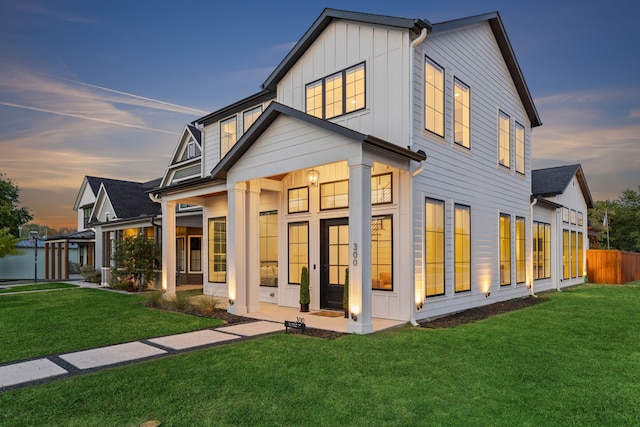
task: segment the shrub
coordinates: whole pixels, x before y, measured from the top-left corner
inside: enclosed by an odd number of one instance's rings
[[[93,266],[89,265],[83,265],[79,271],[85,281],[91,283],[99,283],[101,278],[101,274],[99,270],[96,270]]]
[[[141,291],[147,287],[154,277],[154,270],[159,267],[160,250],[157,244],[143,235],[139,235],[135,237],[128,237],[116,242],[115,251],[113,255],[116,267],[112,267],[112,276],[116,276],[120,275],[124,280],[132,284],[135,290]]]
[[[300,301],[299,299],[300,304],[310,304],[309,281],[309,276],[307,267],[302,267],[301,277],[300,292]]]
[[[163,306],[163,292],[159,290],[157,290],[147,294],[146,297],[150,306],[158,308]]]

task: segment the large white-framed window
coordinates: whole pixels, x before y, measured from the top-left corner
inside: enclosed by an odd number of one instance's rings
[[[208,242],[209,282],[222,283],[226,282],[227,261],[226,217],[219,217],[208,219]]]
[[[516,172],[525,175],[525,128],[520,123],[516,122],[515,125],[515,146],[516,168]]]
[[[372,289],[377,290],[384,290],[393,291],[393,228],[392,215],[386,215],[372,218],[372,251],[371,255],[372,279]]]
[[[522,283],[526,282],[526,233],[525,218],[521,217],[516,217],[516,283]]]
[[[534,221],[532,233],[533,235],[533,279],[536,280],[550,278],[551,264],[550,259],[551,237],[551,228],[550,224]]]
[[[470,207],[465,205],[455,204],[454,209],[454,262],[455,292],[463,292],[471,290],[471,228]]]
[[[188,236],[189,246],[189,273],[202,273],[202,236]]]
[[[237,141],[237,118],[234,116],[220,122],[220,142],[221,158],[225,156],[231,149]]]
[[[500,242],[500,286],[511,285],[511,217],[507,214],[500,214],[499,236]]]
[[[569,279],[570,277],[571,258],[570,235],[570,230],[563,230],[562,234],[563,238],[562,237],[563,253],[563,279]]]
[[[309,222],[293,222],[288,224],[288,282],[291,284],[300,284],[302,270],[303,266],[308,268],[309,262]]]
[[[578,275],[583,275],[585,274],[584,267],[584,248],[583,233],[578,231],[577,236],[577,249]]]
[[[571,233],[571,278],[577,278],[578,257],[577,236],[577,232],[572,230]]]
[[[262,114],[263,108],[261,105],[243,112],[243,133],[245,133],[258,118]]]
[[[305,112],[319,118],[328,119],[363,109],[366,107],[365,63],[361,63],[352,67],[339,71],[328,76],[310,83],[305,86]]]
[[[456,78],[454,81],[454,142],[457,144],[469,149],[470,147],[470,88],[465,84]]]
[[[427,198],[425,202],[425,275],[426,297],[431,297],[445,294],[445,207],[444,201]]]
[[[425,56],[425,75],[424,124],[424,128],[429,131],[444,138],[444,78],[445,74],[444,69],[431,59]]]
[[[498,128],[498,136],[499,164],[507,168],[510,168],[510,158],[511,154],[510,149],[510,118],[507,114],[502,111],[499,111]]]
[[[259,225],[260,255],[260,286],[266,286],[277,287],[278,283],[278,218],[277,211],[260,212]]]

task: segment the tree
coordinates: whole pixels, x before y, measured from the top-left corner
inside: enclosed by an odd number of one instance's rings
[[[15,250],[15,246],[19,240],[19,228],[34,217],[26,207],[19,207],[19,190],[17,186],[13,184],[11,180],[5,177],[5,174],[0,173],[0,258],[9,255],[14,255],[20,252]]]
[[[159,259],[161,254],[158,245],[152,240],[150,240],[143,235],[139,235],[135,237],[126,237],[122,240],[116,242],[113,257],[116,265],[111,269],[112,274],[112,278],[119,278],[119,282],[131,283],[135,289],[139,291],[145,289],[154,277],[154,271],[159,267],[160,263]]]
[[[589,224],[592,230],[599,232],[598,245],[602,248],[607,248],[607,230],[609,233],[609,244],[612,249],[640,252],[640,193],[628,188],[617,201],[599,201],[595,202],[594,208],[589,211]],[[607,227],[605,227],[604,222],[605,212],[607,216]]]

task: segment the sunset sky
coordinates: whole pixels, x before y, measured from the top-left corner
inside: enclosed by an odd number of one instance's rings
[[[434,23],[499,10],[544,126],[533,130],[533,168],[581,162],[594,200],[615,199],[627,188],[637,189],[640,184],[640,50],[640,2],[629,0],[480,1],[476,0],[407,1],[403,0],[335,1],[189,1],[113,0],[105,2],[81,0],[56,1],[0,0],[0,171],[21,188],[20,199],[35,215],[34,221],[54,227],[75,226],[74,201],[85,174],[144,182],[162,176],[184,125],[208,113],[260,90],[260,85],[322,11],[326,7],[411,18],[425,18]]]

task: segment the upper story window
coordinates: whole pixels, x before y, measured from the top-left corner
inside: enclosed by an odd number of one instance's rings
[[[373,176],[372,175],[371,190],[371,201],[372,205],[392,203],[392,175],[393,174],[389,173]]]
[[[455,143],[460,145],[466,148],[470,148],[470,88],[456,78],[454,81],[454,133]]]
[[[309,212],[309,187],[302,187],[300,188],[294,188],[288,190],[288,213]]]
[[[87,205],[82,208],[83,212],[83,225],[85,229],[88,228],[91,218],[91,214],[93,207],[93,205]]]
[[[243,113],[243,133],[245,133],[258,118],[262,112],[262,106],[259,106],[252,109],[248,110]]]
[[[506,114],[500,110],[499,115],[498,143],[499,159],[499,164],[508,168],[510,168],[510,117]]]
[[[321,210],[334,209],[348,207],[349,205],[349,181],[346,180],[320,184],[320,206]]]
[[[578,212],[577,215],[577,225],[579,226],[583,226],[583,214],[582,212]]]
[[[342,115],[365,108],[365,64],[361,63],[353,67],[341,71],[311,83],[306,86],[306,112],[309,114],[319,118],[328,119]]]
[[[515,133],[516,167],[516,172],[523,174],[525,174],[525,131],[524,126],[516,122],[515,129]]]
[[[444,137],[444,69],[425,56],[425,108],[424,115],[425,113],[424,123],[425,129],[438,135]]]
[[[565,223],[569,223],[569,209],[565,207],[563,207],[562,210],[562,221]]]
[[[225,156],[228,151],[233,147],[237,141],[237,120],[235,116],[220,122],[220,142],[221,158]]]
[[[191,141],[187,146],[187,159],[191,159],[195,157],[196,157],[196,149],[195,142]]]

